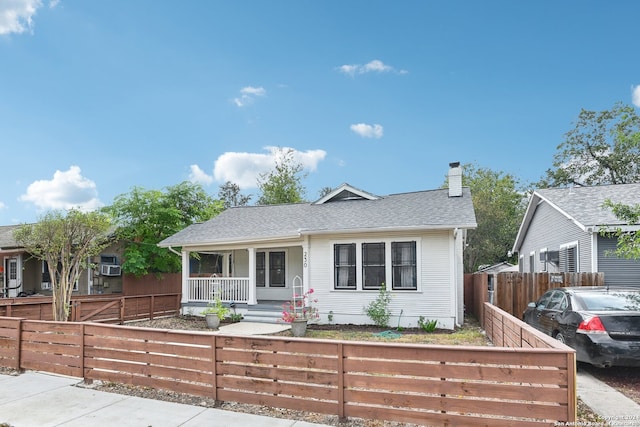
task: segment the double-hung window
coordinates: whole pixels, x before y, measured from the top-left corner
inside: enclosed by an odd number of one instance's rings
[[[385,245],[384,241],[379,243],[362,243],[362,261],[363,289],[380,289],[381,285],[386,282],[385,275],[386,275],[385,264]]]
[[[397,290],[417,290],[417,267],[416,244],[415,240],[406,242],[391,242],[392,256],[392,289]]]
[[[334,244],[334,272],[335,276],[334,281],[336,289],[356,289],[356,247],[355,243],[351,243],[347,244]]]

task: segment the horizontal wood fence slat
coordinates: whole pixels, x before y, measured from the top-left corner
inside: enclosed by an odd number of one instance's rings
[[[231,401],[337,415],[433,425],[498,426],[545,426],[576,421],[575,354],[573,350],[539,333],[495,306],[484,304],[486,331],[496,347],[449,346],[320,340],[274,336],[242,336],[220,335],[202,331],[178,331],[92,323],[38,321],[0,317],[0,366],[39,370],[96,380],[110,381],[204,396],[223,401]]]
[[[169,294],[156,294],[125,296],[119,295],[95,295],[73,296],[71,300],[71,310],[70,321],[86,321],[106,323],[117,323],[121,324],[129,321],[145,319],[153,319],[154,317],[171,316],[179,314],[181,293],[171,293]],[[25,297],[23,298],[0,298],[0,316],[23,318],[33,320],[53,320],[52,297]]]

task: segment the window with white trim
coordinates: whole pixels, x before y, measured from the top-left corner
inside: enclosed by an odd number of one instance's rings
[[[380,289],[381,285],[386,282],[385,251],[385,242],[380,242],[378,243],[362,243],[362,267],[363,289]]]
[[[394,241],[388,240],[382,241],[366,241],[333,243],[334,290],[379,290],[383,283],[390,290],[418,290],[418,282],[419,258],[417,240]]]
[[[397,290],[417,290],[417,266],[416,241],[408,241],[406,242],[392,242],[391,246],[392,254],[392,289]]]
[[[560,246],[559,257],[559,267],[560,271],[565,272],[579,272],[578,251],[578,242],[572,242],[572,243]]]
[[[534,273],[535,271],[535,251],[531,252],[530,251],[529,260],[529,271],[530,273]]]
[[[543,248],[539,250],[541,266],[541,271],[546,272],[547,270],[547,248]]]
[[[346,244],[334,244],[334,283],[335,289],[356,289],[356,243],[350,243]]]

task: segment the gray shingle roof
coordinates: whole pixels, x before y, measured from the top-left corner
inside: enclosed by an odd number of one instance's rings
[[[10,225],[8,226],[0,226],[0,249],[11,249],[20,248],[21,246],[17,244],[13,236],[14,231],[21,227],[23,225]]]
[[[560,188],[542,189],[537,191],[540,197],[551,203],[584,226],[619,225],[625,225],[625,223],[616,218],[610,210],[602,207],[605,200],[609,199],[616,203],[623,203],[629,205],[640,204],[640,183],[630,184],[607,185],[588,187]]]
[[[300,236],[302,234],[316,234],[332,232],[394,230],[418,228],[425,229],[454,228],[475,228],[476,221],[469,188],[464,188],[462,197],[448,197],[448,189],[443,189],[390,195],[374,200],[331,201],[323,204],[305,203],[301,204],[235,207],[226,210],[219,215],[204,223],[192,225],[160,242],[159,246],[187,246],[212,243],[224,243],[238,241],[265,240]]]

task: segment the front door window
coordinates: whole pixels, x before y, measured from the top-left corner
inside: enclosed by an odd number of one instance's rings
[[[285,261],[286,257],[284,251],[272,251],[268,252],[256,252],[256,287],[285,287],[286,273],[286,268]]]

